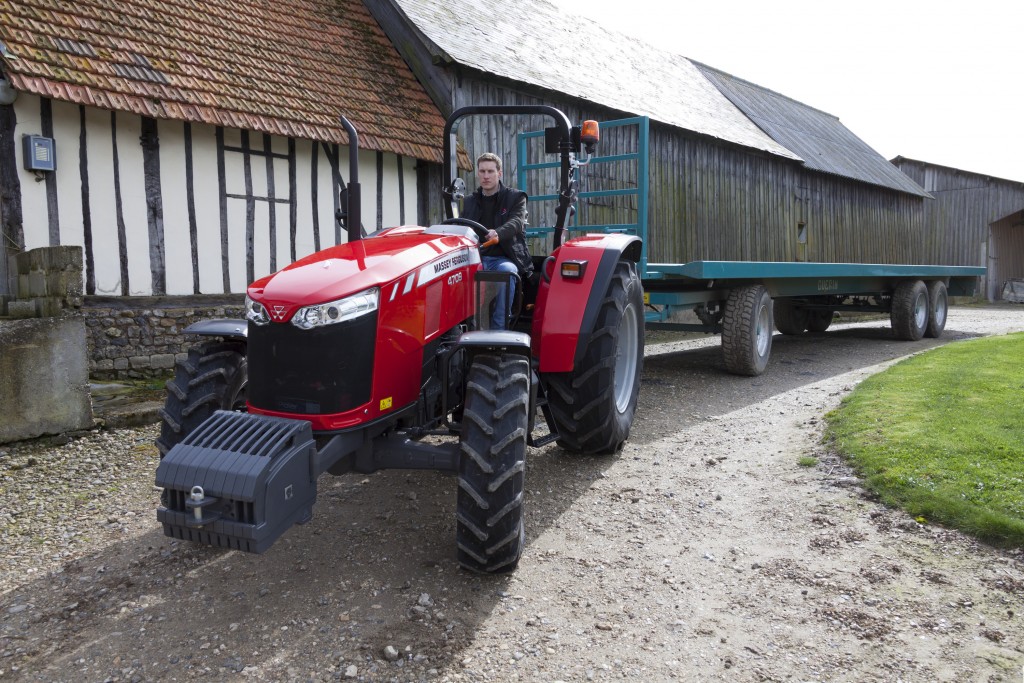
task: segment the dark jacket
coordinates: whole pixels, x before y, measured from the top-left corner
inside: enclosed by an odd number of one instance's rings
[[[480,188],[464,200],[461,217],[480,222],[485,227],[494,229],[498,235],[501,254],[516,264],[522,277],[528,277],[533,271],[533,264],[525,240],[526,208],[528,197],[526,193],[500,184],[496,196],[496,203],[494,215],[491,221],[484,220],[482,205],[484,198]]]

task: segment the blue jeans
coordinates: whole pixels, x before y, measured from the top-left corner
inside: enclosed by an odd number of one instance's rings
[[[491,320],[490,329],[506,329],[506,318],[509,313],[510,306],[515,294],[515,278],[509,278],[508,298],[506,300],[506,291],[505,287],[499,287],[495,302],[495,309]],[[506,257],[482,256],[482,265],[484,270],[504,272],[514,274],[518,273],[518,267]]]

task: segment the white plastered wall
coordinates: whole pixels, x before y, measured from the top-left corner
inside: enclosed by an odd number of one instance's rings
[[[192,123],[191,131],[199,293],[223,293],[224,258],[227,262],[231,292],[244,292],[247,285],[247,209],[243,154],[237,151],[224,152],[226,194],[243,196],[227,198],[228,249],[222,250],[221,204],[217,158],[216,127]],[[86,106],[85,123],[92,257],[95,269],[95,295],[118,295],[122,292],[111,112]],[[188,206],[184,123],[177,121],[158,120],[166,294],[194,294],[193,259]],[[139,116],[121,112],[116,117],[118,163],[116,168],[124,226],[130,295],[151,295],[153,280]],[[297,259],[314,252],[314,214],[318,221],[321,250],[337,243],[335,215],[336,193],[331,165],[323,145],[299,138],[295,142],[295,249]],[[52,102],[57,164],[56,178],[60,244],[86,246],[79,157],[80,113],[78,104]],[[291,216],[287,138],[272,135],[273,171],[276,204],[256,199],[253,217],[253,274],[255,279],[271,273],[271,249],[275,251],[278,270],[291,262]],[[40,98],[22,93],[16,105],[16,144],[22,192],[23,222],[26,249],[50,245],[46,182],[36,182],[32,173],[22,169],[21,135],[41,133]],[[360,154],[363,224],[368,232],[376,229],[377,154],[365,149]],[[397,156],[386,152],[383,156],[382,224],[386,227],[398,225],[400,216]],[[417,204],[416,159],[402,158],[406,224],[415,224]],[[252,196],[267,197],[267,163],[264,155],[250,154]],[[340,146],[337,159],[342,181],[349,181],[348,148]],[[241,148],[241,131],[224,129],[225,146]],[[263,151],[263,133],[249,133],[251,150]],[[270,207],[276,215],[276,243],[270,244]],[[314,178],[314,152],[318,156]]]

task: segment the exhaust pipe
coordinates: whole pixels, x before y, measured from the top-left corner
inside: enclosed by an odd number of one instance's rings
[[[346,117],[342,115],[339,119],[349,138],[349,164],[350,180],[343,192],[343,200],[347,195],[347,213],[346,220],[348,241],[353,242],[361,239],[361,191],[358,179],[358,135],[356,130]]]

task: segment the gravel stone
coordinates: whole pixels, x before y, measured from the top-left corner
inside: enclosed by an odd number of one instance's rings
[[[685,340],[649,335],[638,411],[630,439],[618,455],[582,459],[553,445],[527,452],[526,551],[516,572],[502,576],[474,576],[456,568],[454,545],[456,479],[434,471],[394,471],[320,478],[313,520],[291,529],[262,556],[199,546],[166,537],[155,520],[156,427],[85,432],[67,440],[4,444],[0,453],[0,680],[233,680],[258,681],[355,679],[388,682],[634,681],[891,680],[1006,680],[1024,667],[1024,552],[987,547],[957,532],[919,523],[866,497],[856,475],[823,442],[823,417],[862,380],[906,356],[949,342],[1024,329],[1024,306],[952,308],[943,340],[895,341],[884,320],[838,325],[824,335],[775,336],[769,371],[757,379],[725,375],[716,337]],[[797,465],[803,455],[818,459],[812,468]]]

